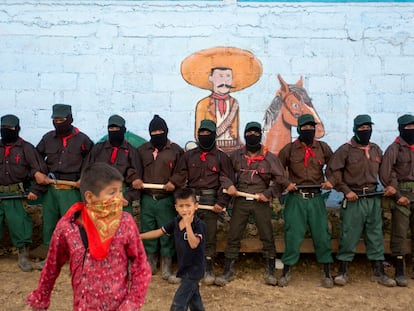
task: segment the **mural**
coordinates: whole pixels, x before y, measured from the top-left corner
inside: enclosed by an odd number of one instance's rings
[[[320,138],[324,136],[324,127],[313,105],[311,100],[303,86],[302,76],[296,84],[287,84],[279,73],[278,79],[281,85],[270,105],[265,112],[263,123],[264,144],[267,146],[268,150],[276,154],[288,143],[291,142],[292,137],[291,128],[297,126],[297,119],[304,114],[312,114],[317,123],[315,129],[315,137]]]
[[[202,119],[209,119],[217,123],[217,146],[226,152],[231,152],[242,145],[239,132],[239,103],[230,93],[249,87],[258,81],[262,74],[262,64],[251,52],[234,47],[215,47],[196,52],[184,59],[181,64],[181,74],[185,81],[194,86],[211,91],[210,95],[200,100],[196,106],[194,136],[197,140],[197,130]],[[312,114],[317,122],[315,137],[320,138],[324,136],[324,127],[306,91],[303,87],[302,76],[296,84],[287,84],[279,74],[280,89],[276,92],[275,96],[265,113],[263,121],[263,142],[271,152],[278,154],[282,147],[291,141],[292,137],[291,128],[297,126],[297,119],[303,114]]]
[[[262,66],[260,62],[251,52],[233,47],[215,47],[209,49],[198,51],[184,59],[181,65],[181,74],[185,81],[194,86],[211,91],[210,95],[200,100],[196,105],[194,137],[197,139],[197,130],[202,119],[208,119],[213,120],[217,126],[217,146],[226,152],[230,152],[236,149],[242,144],[239,133],[239,104],[237,100],[229,94],[251,86],[258,81],[262,73]]]

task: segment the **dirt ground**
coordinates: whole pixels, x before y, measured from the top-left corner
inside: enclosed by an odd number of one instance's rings
[[[282,288],[265,285],[262,280],[263,271],[262,262],[260,254],[243,254],[236,265],[236,279],[223,288],[201,284],[201,293],[206,310],[256,310],[260,311],[273,310],[342,310],[350,308],[354,310],[414,310],[414,280],[409,279],[408,287],[387,288],[370,281],[370,265],[363,255],[358,255],[350,267],[350,281],[347,286],[330,289],[320,287],[320,273],[319,266],[315,263],[313,255],[303,255],[301,260],[293,269],[292,279],[288,287]],[[8,254],[0,257],[0,311],[19,311],[30,310],[24,303],[25,298],[31,290],[35,288],[40,275],[39,270],[27,273],[20,271],[17,265],[17,258],[15,254]],[[156,311],[169,310],[173,295],[178,285],[171,285],[162,280],[159,273],[153,276],[142,311]],[[72,293],[68,265],[65,265],[54,289],[50,310],[63,311],[72,310]],[[217,272],[221,271],[223,261],[221,253],[216,268]],[[385,269],[389,275],[393,275],[393,268]]]

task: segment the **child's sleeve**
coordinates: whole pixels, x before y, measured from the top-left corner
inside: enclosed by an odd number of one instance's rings
[[[56,280],[64,263],[69,259],[69,255],[66,238],[59,222],[57,225],[52,237],[46,261],[40,277],[37,289],[31,292],[26,299],[26,303],[32,308],[36,310],[45,310],[49,308],[50,302],[50,297]]]
[[[126,247],[127,255],[131,263],[131,280],[130,289],[128,294],[118,309],[120,311],[125,311],[140,310],[144,302],[148,286],[151,280],[151,269],[147,261],[145,250],[137,227],[133,218],[128,213],[126,219],[127,223],[126,227],[130,229],[129,236],[129,243]]]

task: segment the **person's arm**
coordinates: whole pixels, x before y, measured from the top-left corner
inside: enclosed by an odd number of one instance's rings
[[[128,215],[126,219],[127,223],[126,227],[130,231],[127,233],[128,237],[128,244],[125,246],[128,258],[130,262],[130,285],[129,292],[117,310],[122,311],[139,311],[144,303],[148,286],[151,280],[151,269],[147,261],[146,255],[139,231],[134,220],[130,214],[124,213]]]
[[[50,303],[50,297],[56,280],[60,273],[62,267],[67,260],[69,260],[69,253],[65,235],[59,222],[53,234],[49,248],[47,259],[41,274],[37,289],[31,292],[26,299],[26,303],[35,310],[48,310]]]
[[[165,234],[163,230],[160,228],[161,229],[157,229],[143,233],[141,233],[141,239],[155,239],[160,237],[164,235]]]

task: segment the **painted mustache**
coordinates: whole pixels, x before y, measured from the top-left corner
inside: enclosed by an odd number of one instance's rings
[[[234,86],[226,84],[221,84],[216,87],[220,87],[233,88],[236,88]]]

